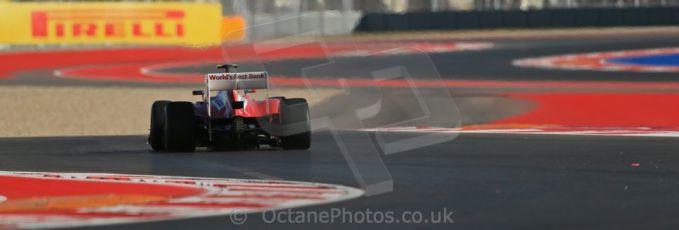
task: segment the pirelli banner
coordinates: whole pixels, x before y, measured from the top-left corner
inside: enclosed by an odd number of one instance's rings
[[[221,6],[217,3],[145,3],[141,2],[95,3],[91,2],[43,3],[0,2],[0,43],[14,45],[41,44],[137,44],[182,45],[207,45],[220,43],[223,38],[224,20],[221,14]]]

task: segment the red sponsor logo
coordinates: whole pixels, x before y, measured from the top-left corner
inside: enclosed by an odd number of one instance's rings
[[[100,37],[109,38],[171,38],[184,37],[184,24],[185,12],[182,10],[115,10],[94,9],[90,10],[64,10],[42,11],[33,11],[31,15],[32,23],[32,36],[36,38],[46,38],[52,36],[59,38],[96,38]]]

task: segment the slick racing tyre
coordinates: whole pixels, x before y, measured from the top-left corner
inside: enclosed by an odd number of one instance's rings
[[[192,103],[188,102],[172,102],[167,105],[165,112],[165,123],[164,128],[165,146],[165,150],[169,152],[191,152],[195,151],[195,131],[194,108]]]
[[[311,131],[309,107],[307,101],[301,98],[282,99],[280,110],[280,119],[282,126],[281,146],[285,149],[304,150],[309,149],[311,145]]]
[[[155,101],[152,106],[151,110],[150,129],[149,137],[148,141],[154,151],[161,151],[165,150],[164,133],[165,114],[165,110],[170,101]]]

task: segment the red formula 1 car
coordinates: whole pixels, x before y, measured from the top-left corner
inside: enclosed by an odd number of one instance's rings
[[[151,121],[148,142],[154,151],[179,152],[190,152],[195,151],[196,147],[207,147],[211,149],[235,149],[261,146],[266,145],[288,149],[308,149],[311,143],[310,120],[309,107],[307,101],[302,98],[268,97],[268,72],[252,72],[230,73],[230,68],[237,68],[236,64],[218,65],[217,69],[224,69],[226,73],[213,73],[205,75],[205,90],[194,90],[193,95],[202,96],[202,101],[194,103],[186,102],[157,101],[153,103],[151,110]],[[266,90],[266,97],[260,101],[251,96],[256,90]]]

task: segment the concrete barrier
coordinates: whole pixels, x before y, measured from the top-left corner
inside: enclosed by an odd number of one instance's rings
[[[245,33],[248,37],[248,41],[259,41],[271,39],[299,35],[329,35],[346,34],[350,33],[356,25],[361,16],[360,12],[354,11],[341,12],[337,11],[325,11],[321,12],[310,12],[302,14],[281,14],[277,15],[265,14],[257,14],[249,18],[248,26]],[[387,27],[383,24],[382,15],[372,15],[373,19],[366,20],[366,23],[375,24],[377,25],[368,25],[376,28],[381,27]],[[409,24],[406,16],[398,19],[390,19],[391,24],[397,26],[397,29],[402,29],[403,25]]]
[[[521,28],[558,28],[591,27],[634,26],[656,26],[679,25],[679,7],[657,8],[626,8],[574,9],[554,9],[522,11],[518,10],[502,11],[461,11],[439,12],[422,12],[399,14],[371,13],[363,15],[354,30],[358,32],[416,30],[445,30],[478,29]]]

